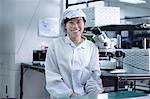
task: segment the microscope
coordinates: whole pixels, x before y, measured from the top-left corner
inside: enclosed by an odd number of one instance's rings
[[[99,55],[100,65],[101,69],[105,69],[103,70],[110,69],[106,66],[108,65],[111,65],[109,66],[111,70],[110,73],[126,73],[126,70],[123,69],[123,58],[125,57],[125,53],[124,53],[122,48],[121,50],[121,35],[117,35],[117,40],[115,41],[116,40],[112,40],[109,38],[108,37],[104,31],[100,31],[102,30],[98,27],[94,27],[92,30],[92,33],[95,34],[94,38],[93,38],[97,47],[98,47],[99,51]],[[104,64],[105,66],[101,67],[101,65],[103,65]],[[113,63],[111,62],[112,60],[113,62]]]

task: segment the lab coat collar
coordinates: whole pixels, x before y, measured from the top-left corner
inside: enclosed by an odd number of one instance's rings
[[[87,40],[86,37],[82,36],[82,37],[84,40],[79,46],[75,46],[75,45],[70,39],[68,35],[64,37],[64,40],[66,44],[70,44],[72,47],[81,48],[85,49],[86,48],[86,44]]]

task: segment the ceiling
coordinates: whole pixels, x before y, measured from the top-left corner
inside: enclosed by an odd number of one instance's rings
[[[132,6],[145,9],[150,9],[150,0],[145,0],[146,2],[147,3],[135,4],[125,3],[121,2],[118,0],[105,0],[103,1],[110,3],[108,2],[112,3],[111,2],[120,4]]]
[[[90,1],[104,1],[108,3],[110,3],[108,2],[112,3],[110,2],[120,4],[133,6],[138,7],[145,8],[146,9],[150,9],[150,0],[145,0],[146,2],[147,3],[137,4],[133,4],[120,2],[120,0],[68,0],[69,4],[72,3],[76,3]],[[131,0],[131,1],[132,1],[133,0]]]
[[[145,10],[146,11],[150,11],[150,0],[145,0],[146,2],[147,3],[135,4],[121,2],[118,0],[103,0],[108,4],[114,4],[121,7],[122,6],[130,6],[134,7],[134,9],[138,8],[137,9],[142,9],[144,11]],[[134,23],[149,23],[150,21],[150,13],[148,13],[144,15],[128,16],[128,15],[124,18],[122,20],[126,19],[124,20],[128,21],[132,21]],[[134,10],[136,11],[138,10]]]

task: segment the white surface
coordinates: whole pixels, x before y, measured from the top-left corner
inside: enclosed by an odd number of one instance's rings
[[[108,99],[108,93],[104,93],[102,94],[98,94],[98,98],[96,99]]]
[[[116,69],[112,71],[109,72],[112,73],[124,73],[128,72],[124,69]]]

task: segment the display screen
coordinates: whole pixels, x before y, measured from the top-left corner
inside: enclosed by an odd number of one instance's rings
[[[105,32],[109,39],[110,38],[116,38],[116,31],[107,31]]]
[[[124,37],[129,37],[129,31],[121,31],[121,36]]]
[[[46,52],[48,51],[45,50],[33,50],[33,61],[45,61],[46,56]]]

